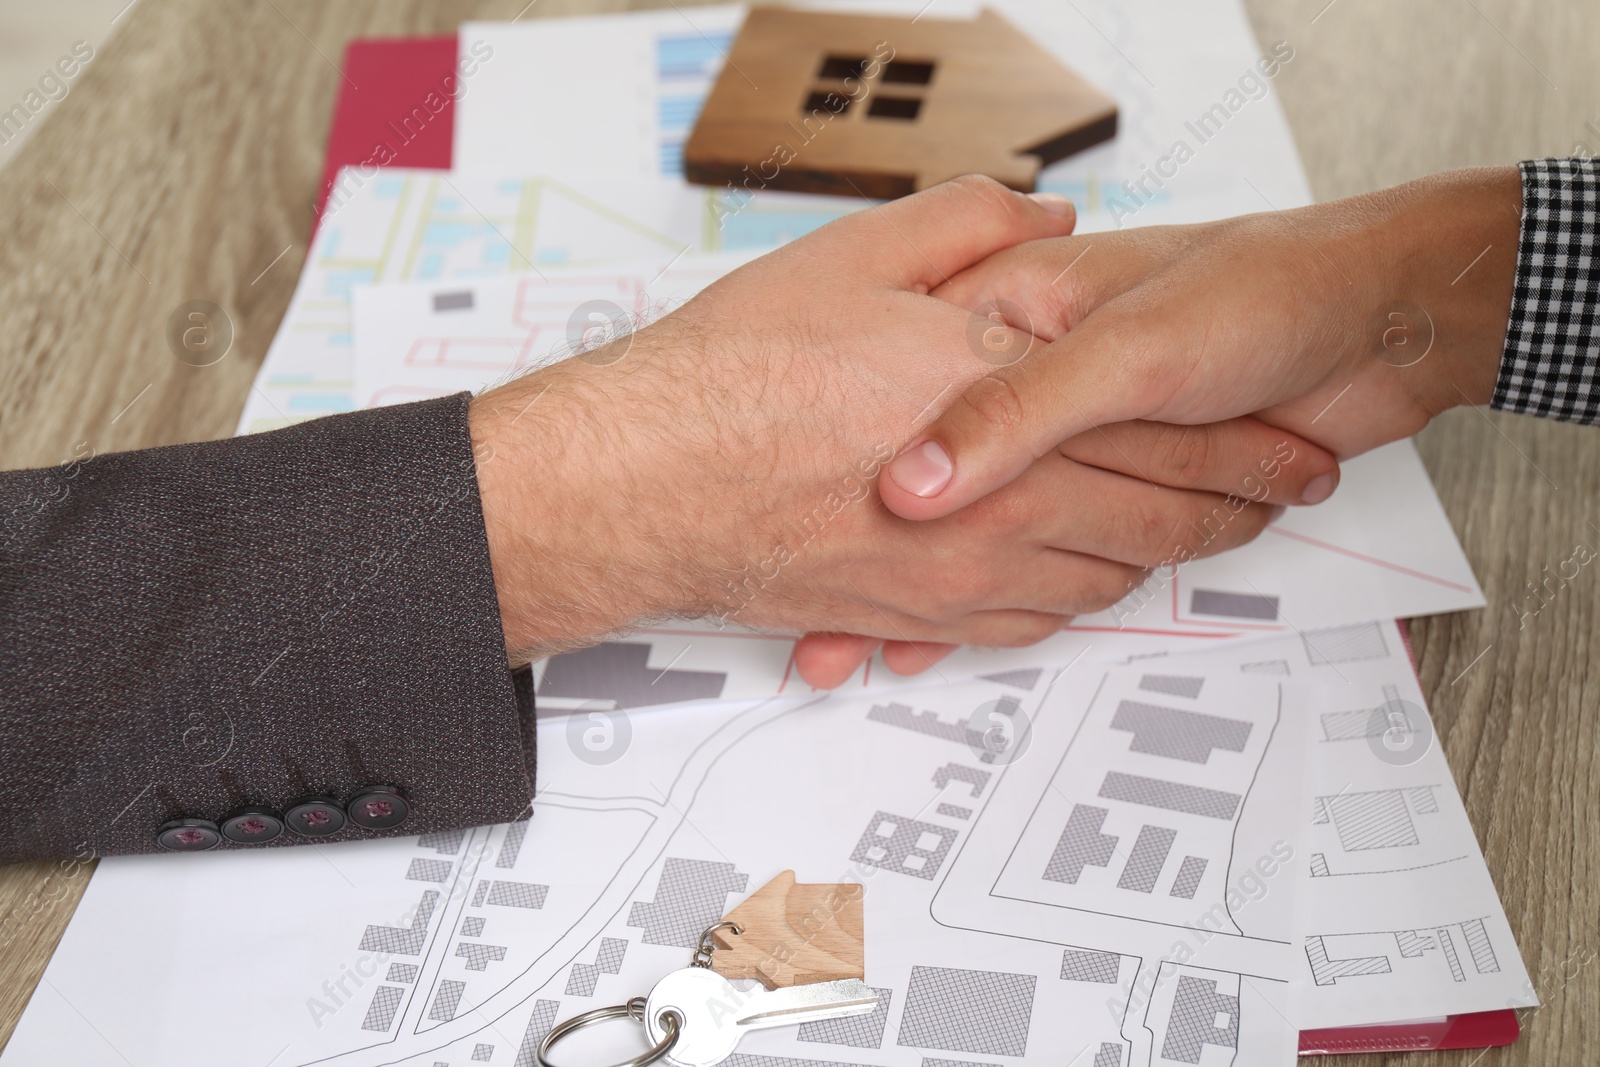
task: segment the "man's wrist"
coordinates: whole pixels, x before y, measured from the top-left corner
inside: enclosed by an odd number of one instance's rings
[[[645,617],[676,613],[681,599],[665,539],[650,536],[647,503],[637,492],[633,476],[650,477],[633,468],[638,452],[628,436],[637,411],[615,387],[626,375],[606,373],[604,363],[569,360],[510,382],[473,399],[469,415],[490,554],[510,664],[515,667],[556,652],[586,646]]]

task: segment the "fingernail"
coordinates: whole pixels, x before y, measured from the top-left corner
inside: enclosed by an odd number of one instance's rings
[[[1272,506],[1269,513],[1268,525],[1274,523],[1285,514],[1287,510],[1286,506],[1281,504]]]
[[[1304,490],[1301,503],[1305,505],[1315,505],[1322,502],[1332,495],[1337,483],[1335,476],[1331,473],[1326,473],[1311,480]]]
[[[946,451],[936,442],[930,440],[896,458],[887,468],[887,473],[901,488],[920,497],[930,497],[939,493],[950,482],[953,472],[953,465]]]
[[[1067,217],[1075,214],[1075,206],[1070,198],[1059,194],[1047,192],[1035,192],[1028,195],[1043,209],[1049,213],[1059,216]]]

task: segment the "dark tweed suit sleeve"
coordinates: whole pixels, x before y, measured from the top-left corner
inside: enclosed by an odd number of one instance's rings
[[[1521,163],[1523,210],[1513,304],[1492,407],[1573,422],[1600,425],[1600,163],[1592,159],[1547,159]]]
[[[154,851],[161,826],[170,824],[165,843],[183,849],[286,844],[427,832],[526,817],[532,792],[534,750],[531,687],[508,672],[463,395],[332,417],[267,434],[76,460],[57,468],[0,475],[0,861]]]

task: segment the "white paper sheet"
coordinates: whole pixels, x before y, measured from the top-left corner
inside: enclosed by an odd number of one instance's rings
[[[1305,802],[1294,839],[1300,856],[1294,1021],[1302,1028],[1336,1027],[1529,1006],[1538,1002],[1432,723],[1398,624],[1387,620],[1311,631],[1292,637],[1235,645],[1200,656],[1144,661],[1146,668],[1178,671],[1183,663],[1221,672],[1230,663],[1242,671],[1297,684],[1288,699],[1304,711],[1306,738]]]
[[[682,176],[682,147],[743,20],[742,4],[671,8],[605,16],[462,24],[458,47],[462,56],[490,54],[479,66],[469,93],[457,103],[452,164],[457,172],[498,175],[575,168],[633,176]]]
[[[1297,834],[1307,854],[1298,891],[1305,902],[1292,1017],[1309,1028],[1535,1006],[1539,1000],[1522,960],[1414,674],[1379,659],[1356,658],[1359,651],[1376,651],[1369,632],[1336,632],[1305,646],[1308,653],[1329,659],[1309,728],[1308,777],[1314,791]],[[1392,624],[1381,628],[1386,644],[1398,636]]]
[[[731,1067],[770,1067],[769,1055],[816,1063],[918,1067],[928,1058],[970,1062],[1284,1065],[1294,1048],[1286,1000],[1294,861],[1285,862],[1302,748],[1292,739],[1278,681],[1232,672],[1175,682],[1138,666],[1039,678],[1031,688],[980,681],[925,689],[899,700],[854,697],[703,706],[622,717],[628,738],[600,751],[583,742],[591,718],[544,711],[538,721],[542,780],[532,823],[357,845],[104,861],[0,1064],[467,1063],[476,1052],[494,1063],[530,1065],[533,1044],[553,1020],[645,992],[662,973],[685,964],[695,934],[783,868],[807,881],[856,881],[866,886],[867,982],[887,992],[882,1015],[859,1025],[765,1032],[747,1037]],[[1113,774],[1153,783],[1156,794],[1106,799]],[[1106,812],[1094,837],[1067,826],[1071,806]],[[1225,813],[1201,789],[1233,797]]]

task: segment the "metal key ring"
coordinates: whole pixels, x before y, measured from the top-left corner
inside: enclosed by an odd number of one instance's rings
[[[642,1024],[647,1001],[646,997],[634,997],[625,1004],[594,1009],[576,1016],[552,1028],[541,1041],[536,1050],[536,1060],[540,1067],[557,1067],[548,1058],[549,1051],[559,1041],[583,1028],[613,1019],[630,1018]],[[612,1067],[647,1067],[667,1055],[675,1046],[679,1037],[682,1020],[676,1011],[666,1011],[661,1014],[661,1023],[667,1034],[659,1043],[640,1055]]]

